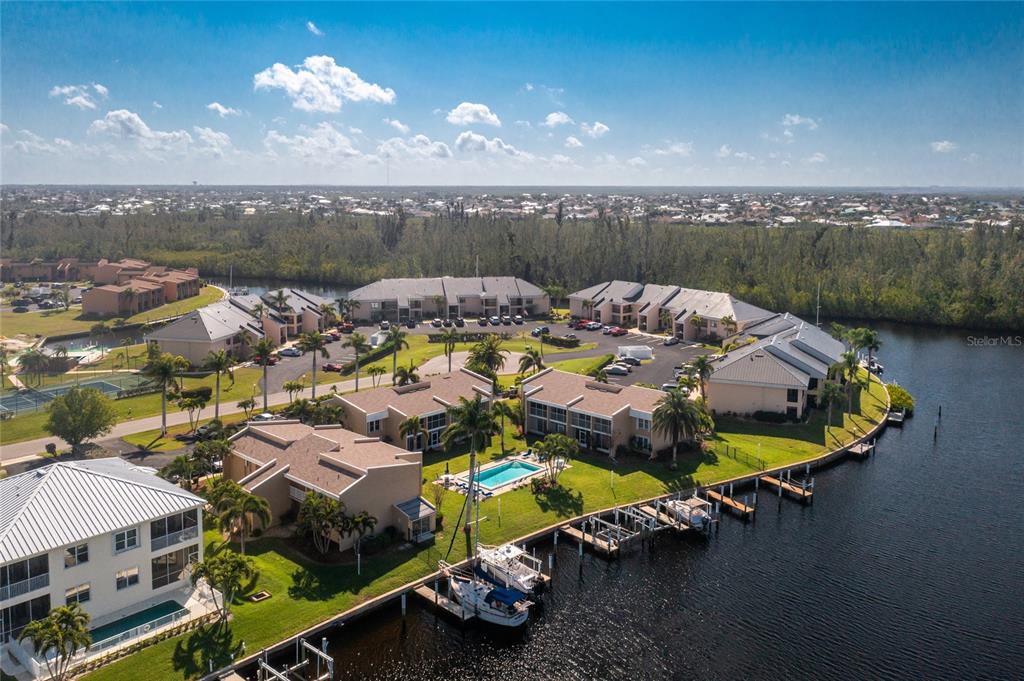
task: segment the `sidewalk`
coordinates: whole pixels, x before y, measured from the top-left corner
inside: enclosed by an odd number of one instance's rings
[[[45,452],[46,443],[56,443],[59,448],[66,448],[70,446],[59,438],[52,436],[32,440],[0,445],[0,465],[16,463],[30,460]],[[118,423],[103,440],[118,438],[144,431],[159,429],[161,425],[161,415],[156,415]],[[338,394],[355,391],[355,379],[333,383],[317,385],[317,394],[321,396],[331,393],[332,387],[336,387]],[[168,404],[167,427],[189,423],[188,412],[178,411],[173,405]],[[277,406],[290,403],[287,391],[268,395],[268,406]],[[233,399],[231,402],[222,402],[220,408],[221,415],[241,413]],[[212,402],[200,412],[200,419],[214,418],[214,406]],[[372,389],[373,383],[371,377],[360,375],[360,390]],[[256,413],[262,411],[262,396],[256,396]],[[381,377],[378,387],[391,384],[391,378]],[[297,395],[298,398],[310,396],[311,392],[309,387]]]

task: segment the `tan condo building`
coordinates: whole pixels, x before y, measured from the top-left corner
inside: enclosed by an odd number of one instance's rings
[[[385,320],[393,322],[428,320],[435,318],[449,319],[485,316],[520,315],[527,317],[546,316],[550,310],[550,302],[546,293],[536,285],[516,277],[447,277],[383,279],[355,290],[348,297],[359,304],[352,314],[356,319],[374,322]]]

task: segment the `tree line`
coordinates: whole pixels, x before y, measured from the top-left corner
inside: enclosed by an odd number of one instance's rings
[[[3,238],[12,241],[4,256],[16,259],[74,256],[86,259],[132,256],[179,267],[197,266],[204,275],[226,275],[231,267],[238,276],[358,286],[383,277],[473,276],[478,264],[481,275],[515,275],[539,284],[573,291],[604,280],[621,279],[726,291],[767,309],[813,315],[820,284],[822,315],[998,329],[1024,330],[1024,223],[1016,221],[1009,227],[910,229],[861,228],[807,224],[783,228],[670,224],[652,219],[609,216],[586,220],[539,217],[514,218],[470,215],[460,210],[430,217],[415,217],[402,213],[380,216],[316,213],[282,213],[243,217],[233,210],[221,216],[186,212],[120,216],[67,216],[27,212],[14,217],[3,215]]]

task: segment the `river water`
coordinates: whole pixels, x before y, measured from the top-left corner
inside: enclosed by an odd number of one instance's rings
[[[338,679],[732,679],[908,679],[1021,678],[1024,667],[1024,451],[1024,346],[971,346],[968,332],[881,326],[886,380],[897,380],[917,397],[916,415],[901,429],[890,429],[881,437],[875,456],[863,462],[849,461],[817,473],[815,503],[806,507],[761,496],[758,522],[748,525],[727,516],[710,540],[660,536],[652,550],[627,554],[615,562],[585,553],[581,571],[572,541],[559,542],[553,586],[523,632],[511,636],[455,622],[412,599],[404,621],[397,603],[336,630],[329,650],[338,662]],[[538,547],[538,556],[552,551],[550,544]]]

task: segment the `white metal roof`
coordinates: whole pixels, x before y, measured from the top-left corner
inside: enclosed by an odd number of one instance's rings
[[[205,500],[146,471],[115,457],[106,459],[61,462],[0,480],[0,565],[98,536],[202,505]]]

